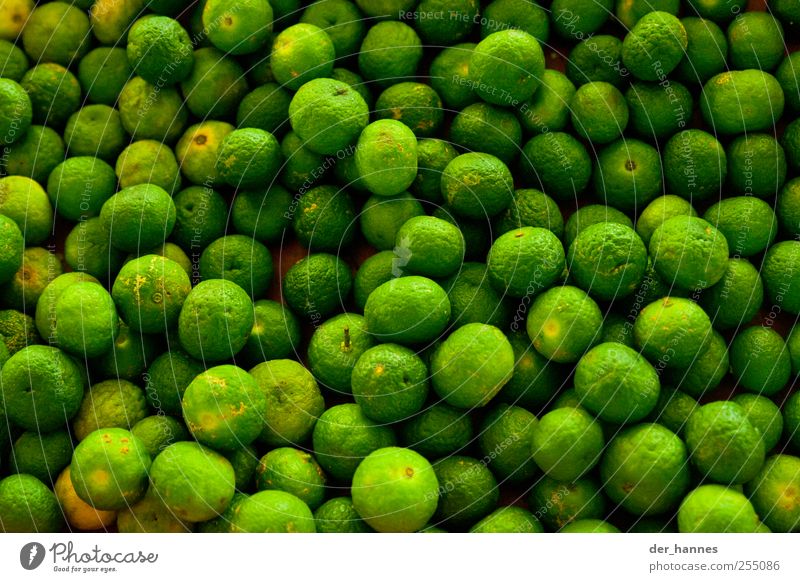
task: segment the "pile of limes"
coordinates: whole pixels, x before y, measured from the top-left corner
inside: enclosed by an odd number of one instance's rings
[[[787,45],[800,31],[798,2],[770,2],[767,11],[746,11],[744,0],[635,0],[554,0],[546,6],[527,0],[151,0],[0,1],[0,532],[116,529],[121,532],[627,532],[800,532],[800,52]]]

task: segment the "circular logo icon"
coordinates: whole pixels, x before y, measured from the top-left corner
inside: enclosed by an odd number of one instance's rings
[[[20,562],[23,568],[27,570],[33,570],[39,567],[42,563],[45,557],[46,553],[44,546],[37,542],[30,542],[23,546],[20,552]]]

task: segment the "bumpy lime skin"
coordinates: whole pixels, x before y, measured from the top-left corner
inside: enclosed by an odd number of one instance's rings
[[[358,140],[355,153],[355,161],[358,172],[364,186],[374,194],[382,196],[394,196],[406,191],[416,179],[418,168],[417,140],[412,130],[399,121],[384,119],[372,123],[363,130]]]
[[[249,296],[241,287],[229,281],[217,279],[203,281],[193,288],[184,302],[178,320],[178,334],[181,345],[188,354],[197,359],[211,362],[224,360],[232,357],[244,347],[252,329],[254,321],[253,305]]]
[[[704,86],[700,99],[701,112],[705,122],[718,133],[728,135],[740,133],[766,130],[770,132],[783,113],[785,102],[783,90],[777,80],[771,74],[758,70],[749,69],[741,71],[727,71],[714,76]]]
[[[491,33],[475,47],[470,60],[470,80],[476,92],[481,98],[490,103],[503,106],[514,106],[532,97],[538,88],[545,69],[544,54],[540,44],[533,36],[521,30],[505,30]]]
[[[179,22],[171,18],[162,16],[153,16],[136,21],[128,33],[127,55],[134,72],[151,84],[171,85],[182,81],[188,77],[194,64],[194,58],[192,50],[192,42],[189,35]]]
[[[676,16],[662,11],[654,11],[643,16],[626,36],[623,43],[622,57],[625,65],[636,78],[645,81],[659,81],[675,69],[683,58],[688,42],[686,30]]]

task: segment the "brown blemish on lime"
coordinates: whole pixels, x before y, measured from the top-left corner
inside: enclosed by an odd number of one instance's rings
[[[626,170],[630,171],[634,171],[637,167],[635,161],[634,161],[630,159],[626,161],[625,166]]]
[[[208,139],[206,135],[200,134],[201,135],[196,135],[194,139],[195,143],[199,145],[204,145],[207,141]]]
[[[411,467],[406,467],[405,471],[405,475],[409,478],[413,477],[414,475],[414,469]]]

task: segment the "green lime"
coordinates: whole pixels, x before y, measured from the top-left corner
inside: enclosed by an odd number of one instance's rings
[[[405,423],[402,428],[403,442],[410,448],[429,458],[437,458],[446,456],[461,450],[467,446],[473,440],[474,430],[472,420],[470,416],[466,411],[452,407],[442,401],[425,409]]]
[[[686,31],[678,18],[668,12],[654,11],[642,16],[626,35],[623,43],[622,58],[624,64],[634,77],[643,81],[660,81],[675,69],[682,59],[689,40]]]
[[[14,275],[12,279],[0,289],[0,295],[5,306],[33,313],[38,300],[49,283],[62,273],[62,266],[54,253],[42,247],[28,247],[23,252],[21,266]]]
[[[64,515],[56,497],[50,489],[40,480],[30,474],[21,474],[4,477],[0,482],[0,531],[7,533],[56,533],[62,530],[64,523]]]
[[[220,50],[236,55],[252,53],[262,49],[266,49],[271,40],[274,10],[270,3],[266,0],[247,0],[233,4],[220,0],[208,0],[202,9],[202,22],[211,43]]]
[[[660,393],[658,402],[648,419],[661,425],[678,435],[682,435],[684,431],[688,418],[698,405],[697,401],[691,396],[677,389],[663,388]]]
[[[794,456],[779,454],[768,459],[761,471],[747,487],[750,499],[759,516],[768,527],[774,532],[796,532],[800,527],[800,495],[798,495],[798,486],[800,486],[800,459]]]
[[[686,32],[688,41],[683,58],[675,70],[676,76],[685,83],[704,83],[713,76],[726,70],[726,63],[728,52],[728,43],[720,26],[711,20],[692,16],[686,16],[680,20]]]
[[[358,405],[350,403],[333,406],[322,413],[313,430],[313,448],[319,464],[336,480],[347,483],[351,480],[360,462],[373,451],[395,445],[395,436],[391,428],[370,420]]]
[[[216,165],[216,169],[220,180],[230,186],[238,188],[255,188],[273,182],[277,175],[283,161],[279,142],[271,133],[255,128],[245,128],[235,130],[225,136],[220,145]]]
[[[126,263],[119,272],[112,288],[112,295],[123,319],[133,330],[144,333],[164,332],[176,324],[183,304],[192,288],[189,277],[180,265],[174,261],[155,255],[146,255]]]
[[[110,239],[109,234],[99,217],[95,217],[82,220],[76,224],[67,236],[64,245],[65,262],[75,271],[82,272],[105,281],[113,278],[122,265],[125,258],[125,253],[110,246]]]
[[[655,199],[646,206],[639,216],[636,222],[636,231],[639,235],[644,243],[648,245],[654,231],[667,220],[672,217],[685,215],[692,216],[697,216],[697,212],[693,207],[690,202],[676,195],[664,195]]]
[[[127,430],[119,428],[103,428],[90,433],[76,446],[70,466],[70,478],[77,494],[83,501],[99,510],[118,510],[126,508],[143,497],[148,487],[148,472],[151,467],[151,460],[144,443]]]
[[[294,213],[293,228],[298,239],[302,245],[314,251],[325,251],[334,252],[349,245],[355,233],[353,226],[356,214],[355,208],[351,197],[346,190],[335,186],[318,186],[302,194],[290,207],[290,211]]]
[[[783,430],[784,424],[780,409],[767,397],[754,394],[742,393],[734,396],[731,400],[740,405],[745,412],[749,421],[761,434],[765,450],[768,453],[773,450],[779,441]]]
[[[708,346],[702,353],[697,355],[687,367],[672,370],[669,377],[672,384],[677,388],[688,394],[699,398],[705,393],[713,390],[718,387],[729,370],[730,366],[730,358],[726,341],[718,332],[714,331]]]
[[[75,438],[80,442],[95,430],[110,428],[118,428],[130,430],[133,425],[147,416],[148,410],[144,391],[134,384],[125,380],[107,380],[92,385],[85,395],[80,408],[73,419],[72,425]]]
[[[313,151],[322,154],[335,154],[355,142],[362,131],[368,124],[368,107],[358,92],[345,83],[332,79],[314,79],[299,88],[292,99],[289,109],[289,117],[292,128],[303,140],[305,145]]]
[[[109,162],[117,158],[125,146],[127,136],[122,124],[119,111],[106,105],[86,105],[70,116],[67,122],[63,137],[70,156],[95,156]]]
[[[418,276],[407,276],[389,280],[378,287],[370,294],[364,308],[367,330],[381,341],[390,341],[403,344],[423,343],[437,338],[449,323],[451,312],[450,302],[443,288],[430,279]]]
[[[464,237],[456,226],[444,220],[431,216],[419,216],[408,219],[397,231],[394,249],[397,260],[397,266],[405,271],[419,275],[430,277],[448,277],[458,270],[462,263],[465,251]]]
[[[515,191],[512,204],[495,224],[496,232],[503,234],[511,230],[526,227],[539,227],[548,229],[560,239],[564,233],[564,221],[560,210],[556,202],[549,196],[538,190],[532,189],[520,189]]]
[[[707,350],[713,336],[711,322],[707,314],[694,301],[678,297],[664,297],[645,306],[638,315],[634,323],[634,338],[643,355],[651,361],[656,363],[659,369],[667,368],[684,369]]]
[[[506,404],[499,404],[490,411],[484,419],[480,429],[479,446],[484,461],[498,480],[511,483],[526,481],[536,473],[536,464],[531,456],[530,445],[538,420],[532,413],[518,406],[510,406]]]
[[[635,291],[643,279],[647,264],[647,251],[641,239],[633,229],[624,225],[607,222],[590,226],[581,232],[570,245],[567,257],[570,274],[581,288],[602,300],[612,300],[617,297],[623,297]]]
[[[233,532],[256,533],[315,533],[315,528],[313,515],[310,509],[302,500],[286,491],[260,491],[244,499],[234,512],[231,528]]]
[[[195,442],[176,442],[164,449],[153,461],[150,471],[150,478],[152,490],[172,514],[179,519],[191,522],[207,521],[222,513],[231,501],[235,491],[235,474],[230,462],[223,456]]]
[[[456,110],[460,110],[472,103],[478,101],[478,97],[473,90],[469,72],[470,62],[473,50],[477,45],[473,43],[461,43],[444,49],[435,56],[430,65],[430,83],[447,107]]]
[[[52,2],[45,5],[38,5],[25,22],[22,34],[22,40],[25,51],[33,62],[53,62],[66,66],[79,61],[88,50],[91,44],[90,23],[88,16],[81,9],[66,2]]]
[[[13,279],[18,270],[22,267],[23,254],[25,247],[25,242],[22,232],[15,221],[7,216],[0,213],[0,283],[6,283]]]
[[[132,69],[128,61],[126,49],[121,47],[98,47],[89,52],[80,62],[78,66],[78,78],[82,89],[88,100],[94,103],[113,106],[125,85],[132,76]]]
[[[119,179],[119,187],[124,188],[139,184],[150,183],[161,187],[172,195],[180,188],[181,182],[179,166],[172,150],[161,143],[153,140],[143,140],[132,143],[121,152],[116,163],[116,173]]]
[[[751,263],[745,259],[730,259],[727,271],[721,280],[715,285],[704,291],[700,299],[701,304],[710,317],[715,328],[720,330],[737,329],[751,321],[756,315],[763,302],[764,294],[764,287],[759,273]]]
[[[609,205],[630,212],[645,206],[662,192],[662,166],[659,152],[654,147],[639,140],[623,138],[612,143],[600,151],[594,168],[593,183],[598,195]]]
[[[352,391],[356,402],[370,419],[383,423],[392,423],[404,420],[418,413],[422,408],[426,400],[429,388],[428,369],[424,361],[410,349],[396,344],[381,344],[363,352],[352,369]]]
[[[624,213],[617,209],[609,206],[597,204],[591,204],[578,208],[575,212],[571,214],[565,225],[564,240],[565,246],[569,247],[580,232],[592,225],[603,222],[612,222],[628,226],[633,228],[633,223],[629,217]]]
[[[134,424],[130,430],[132,434],[144,443],[150,456],[154,458],[168,446],[174,442],[190,440],[190,433],[182,422],[171,416],[168,416],[162,413],[143,418]]]
[[[502,298],[492,287],[486,264],[468,262],[463,264],[458,272],[442,283],[446,291],[451,304],[452,321],[455,326],[460,326],[470,323],[483,323],[502,328],[507,326],[509,319],[509,310]]]
[[[763,394],[768,396],[777,393],[788,383],[791,376],[791,359],[786,344],[780,334],[768,327],[760,326],[754,326],[745,329],[737,334],[731,343],[731,370],[739,385],[746,390]]]
[[[488,153],[497,157],[507,164],[511,164],[518,156],[520,151],[522,138],[522,129],[519,121],[513,112],[498,106],[480,102],[469,105],[456,115],[451,124],[449,137],[452,143],[468,151]]]
[[[10,175],[16,175],[29,177],[43,185],[47,183],[47,179],[51,172],[65,157],[65,148],[60,136],[50,127],[34,125],[30,127],[23,137],[10,146],[6,148],[5,157],[3,164],[5,172]]]
[[[800,179],[796,178],[787,182],[778,196],[776,208],[777,216],[781,225],[787,232],[796,237],[800,234]]]
[[[543,404],[548,403],[565,381],[564,372],[558,364],[547,359],[536,351],[526,333],[519,331],[519,322],[516,314],[511,327],[512,333],[508,334],[508,338],[513,348],[516,360],[513,376],[497,396],[499,400],[531,410],[538,410]]]
[[[251,237],[265,244],[279,240],[289,226],[291,219],[286,216],[291,206],[293,196],[281,186],[273,184],[267,190],[249,190],[239,191],[233,201],[230,212],[233,225],[237,232]],[[179,210],[179,219],[173,234],[174,239],[181,223]],[[220,197],[214,196],[216,205],[216,198],[220,202],[224,202]],[[224,226],[220,229],[219,236],[224,233]],[[196,222],[200,222],[200,215],[198,211]],[[218,207],[223,210],[223,205]]]
[[[614,502],[638,516],[661,514],[677,507],[690,483],[686,446],[676,434],[658,424],[643,423],[617,434],[610,442],[603,456],[600,469],[605,491]]]
[[[31,431],[27,431],[21,434],[14,443],[9,460],[13,473],[32,475],[44,483],[53,484],[62,470],[70,464],[74,447],[69,432],[65,430],[41,434]]]
[[[785,311],[795,315],[800,314],[800,295],[796,292],[800,284],[800,269],[796,266],[800,265],[800,241],[794,240],[779,242],[768,249],[761,267],[761,274],[764,284],[767,297],[776,304],[780,304]]]
[[[436,511],[440,484],[432,466],[424,457],[409,449],[394,447],[387,447],[376,450],[368,455],[358,466],[353,477],[352,492],[353,504],[361,518],[374,529],[380,532],[415,532],[425,526]]]
[[[800,87],[800,75],[798,75],[797,70],[800,57],[796,51],[789,54],[782,60],[775,73],[775,76],[783,90],[785,97],[785,104],[792,112],[796,112],[800,111],[800,95],[797,94]],[[777,5],[773,9],[773,15],[777,10]]]
[[[335,497],[322,504],[314,513],[315,524],[317,533],[368,533],[373,531],[359,516],[350,497]],[[325,4],[334,0],[323,0],[320,4]]]
[[[111,244],[122,251],[133,252],[152,247],[164,242],[173,229],[176,218],[176,210],[174,202],[169,194],[160,187],[149,184],[141,184],[123,189],[106,201],[101,208],[100,216],[102,223],[109,233]]]
[[[284,445],[288,443],[299,444],[305,442],[314,428],[318,418],[325,409],[325,404],[319,387],[313,375],[302,365],[292,360],[280,359],[261,363],[249,370],[266,396],[267,404],[262,413],[262,431],[258,441],[270,446]]]
[[[499,500],[499,492],[496,479],[484,463],[471,457],[456,455],[438,461],[432,466],[439,484],[438,492],[439,496],[437,509],[434,518],[435,522],[446,524],[446,527],[461,527],[473,525],[496,508]]]
[[[253,303],[247,293],[235,283],[222,279],[211,279],[200,282],[193,288],[183,303],[178,320],[178,334],[181,347],[192,357],[207,362],[221,361],[232,357],[244,347],[254,323]]]
[[[15,352],[3,367],[2,395],[8,419],[16,425],[26,430],[46,432],[64,427],[80,408],[84,393],[84,381],[81,370],[73,359],[65,353],[54,347],[39,345],[30,345]]]
[[[523,178],[561,201],[571,201],[587,187],[590,181],[592,169],[591,157],[582,143],[566,132],[542,132],[527,142],[522,151],[520,167]]]
[[[677,518],[679,532],[684,533],[756,533],[759,521],[755,509],[749,500],[740,492],[724,486],[711,484],[712,485],[702,485],[689,493],[684,499],[679,508]]]
[[[378,253],[369,257],[362,263],[357,272],[353,281],[354,299],[357,308],[363,311],[369,296],[377,287],[393,278],[396,271],[395,263],[396,259],[393,251],[387,250]]]
[[[399,121],[391,119],[381,119],[366,126],[359,137],[355,152],[355,162],[361,181],[370,192],[380,196],[392,196],[405,192],[414,181],[418,172],[417,141],[411,129]]]
[[[600,425],[584,410],[577,408],[559,408],[546,413],[531,430],[531,445],[532,457],[536,464],[551,478],[567,481],[574,481],[592,469],[600,459],[605,442]]]
[[[322,29],[312,24],[302,23],[290,26],[279,33],[275,38],[270,59],[272,72],[277,82],[289,89],[296,91],[304,84],[313,79],[329,77],[332,72],[336,55],[333,43],[327,33]]]
[[[378,119],[393,119],[401,122],[410,128],[417,137],[426,137],[434,135],[438,131],[444,120],[444,113],[441,99],[432,87],[426,84],[410,82],[393,84],[379,95],[374,108]],[[453,141],[458,141],[453,137]]]
[[[255,379],[241,368],[229,364],[210,368],[193,379],[184,392],[182,400],[183,417],[191,433],[200,443],[218,450],[233,450],[250,444],[262,431],[264,412],[266,408],[266,397]]]
[[[194,64],[192,41],[187,32],[177,20],[164,16],[149,16],[135,21],[129,30],[126,50],[129,63],[135,73],[151,84],[172,85],[185,80],[190,74]]]
[[[189,77],[181,83],[181,89],[187,109],[201,120],[218,119],[234,115],[241,100],[248,94],[248,85],[244,70],[238,62],[217,49],[208,47],[194,50],[194,60],[195,64]]]
[[[180,415],[181,409],[181,399],[189,383],[199,374],[205,370],[203,364],[191,358],[180,350],[174,348],[170,351],[163,353],[152,362],[147,370],[145,390],[147,396],[147,400],[154,409],[163,410],[165,414]]]
[[[193,528],[192,524],[183,521],[173,514],[170,509],[166,507],[162,500],[150,491],[144,497],[134,504],[125,508],[118,513],[116,522],[118,533],[184,533],[191,532]]]
[[[368,199],[362,208],[359,218],[361,230],[370,245],[381,251],[394,248],[397,233],[406,221],[412,218],[424,215],[424,209],[420,202],[413,196],[406,192],[396,196],[390,197],[373,196]]]
[[[614,2],[610,0],[591,1],[581,0],[554,0],[551,10],[553,20],[552,24],[558,34],[566,39],[577,38],[582,38],[588,35],[590,36],[601,28],[611,15],[614,7]]]
[[[445,200],[455,213],[463,217],[481,220],[488,216],[495,216],[509,207],[513,199],[514,188],[512,175],[507,166],[499,159],[489,154],[481,153],[467,153],[454,158],[444,169],[441,179],[441,191]]]
[[[606,144],[618,139],[627,126],[629,118],[629,110],[623,94],[615,87],[609,83],[602,81],[592,81],[579,86],[571,102],[571,115],[572,123],[578,135],[596,144]]]
[[[767,71],[775,69],[784,57],[785,53],[784,34],[783,28],[778,20],[770,12],[756,12],[748,11],[736,15],[727,30],[727,37],[729,48],[729,62],[732,69],[742,70],[749,69],[761,69]]]
[[[505,335],[497,328],[486,324],[472,323],[460,327],[450,334],[435,350],[431,358],[430,369],[433,387],[436,393],[447,403],[458,408],[484,407],[510,379],[513,373],[515,360],[513,349]]]
[[[538,296],[530,306],[526,323],[527,332],[536,350],[548,359],[560,363],[577,362],[586,351],[599,341],[603,318],[599,306],[581,289],[571,286],[560,286],[549,289]]]
[[[654,140],[667,138],[685,127],[693,109],[693,99],[688,89],[679,82],[674,81],[666,89],[659,84],[652,83],[634,82],[625,93],[630,113],[630,125],[638,137]]]
[[[216,165],[222,142],[235,128],[231,125],[225,122],[210,120],[189,127],[176,144],[175,151],[182,173],[192,184],[205,187],[212,186],[220,181]]]
[[[151,84],[140,77],[132,77],[123,87],[118,99],[118,104],[122,126],[133,139],[149,139],[173,143],[181,136],[188,120],[188,112],[177,89],[168,86],[158,89],[157,85]]]
[[[759,431],[749,422],[747,413],[742,407],[732,401],[717,401],[698,407],[689,417],[685,432],[685,440],[690,453],[691,461],[697,469],[711,480],[726,484],[736,484],[748,482],[758,473],[764,462],[764,444]]]
[[[490,103],[505,106],[514,106],[531,98],[539,86],[545,68],[544,54],[538,40],[523,30],[507,29],[489,34],[477,45],[471,55],[469,79],[478,96]]]
[[[507,232],[499,237],[491,247],[487,260],[489,278],[496,290],[505,296],[520,297],[532,296],[551,286],[560,278],[565,266],[564,249],[557,237],[548,229],[536,227],[524,227]]]
[[[300,22],[317,26],[325,31],[333,44],[337,60],[355,55],[366,33],[367,26],[360,11],[354,3],[347,0],[323,0],[314,2],[305,8],[300,16]]]
[[[600,486],[593,478],[586,477],[572,482],[558,481],[546,476],[536,481],[528,500],[528,506],[533,515],[539,519],[552,530],[557,530],[576,521],[598,519],[605,515],[606,497],[601,493]]]
[[[784,105],[783,91],[777,80],[771,74],[758,70],[749,69],[741,71],[728,71],[717,74],[706,82],[700,97],[700,106],[703,118],[707,124],[720,134],[733,134],[766,130],[770,130],[783,113]]]
[[[235,283],[254,298],[264,295],[272,282],[274,272],[272,258],[270,253],[266,246],[248,236],[236,234],[232,234],[220,238],[209,244],[200,256],[199,269],[200,274],[203,279],[223,279]]]
[[[531,99],[523,103],[519,109],[519,117],[523,128],[527,131],[533,133],[543,133],[561,131],[566,128],[570,118],[569,105],[576,91],[576,87],[571,80],[561,72],[551,69],[546,69],[542,75],[540,88],[536,91]],[[539,9],[537,5],[525,1],[523,6]],[[519,0],[511,0],[516,4]],[[508,0],[499,0],[503,2]]]
[[[301,500],[312,510],[317,509],[323,502],[325,495],[325,476],[320,466],[311,454],[292,447],[281,447],[271,451],[261,458],[256,469],[256,478],[259,491],[268,490],[280,490],[294,495]]]
[[[23,235],[26,246],[31,247],[42,243],[51,235],[54,221],[54,212],[47,194],[38,183],[29,178],[21,176],[7,176],[0,179],[0,213],[16,223]]]
[[[582,520],[577,520],[563,527],[560,531],[560,533],[579,533],[583,534],[606,533],[621,533],[620,530],[611,524],[605,521],[597,519],[584,519]]]
[[[291,266],[282,281],[281,290],[285,301],[293,311],[318,324],[326,317],[341,309],[350,292],[352,285],[352,277],[350,269],[340,258],[326,253],[313,253]]]
[[[287,121],[289,117],[289,107],[293,96],[285,89],[275,83],[267,83],[256,88],[245,96],[240,102],[236,116],[238,128],[255,128],[272,133],[277,137],[284,134],[289,128]]]
[[[603,420],[616,423],[635,422],[648,416],[657,404],[660,388],[658,373],[643,356],[633,349],[618,343],[610,342],[600,344],[588,351],[579,361],[576,368],[574,380],[576,393],[582,405]]]
[[[298,352],[301,342],[301,332],[299,322],[294,314],[285,306],[275,301],[269,300],[259,300],[254,303],[255,322],[247,342],[240,355],[254,365],[261,362],[278,359],[294,357]]]
[[[722,279],[728,267],[729,246],[724,235],[710,223],[698,217],[684,216],[676,216],[667,220],[655,230],[650,240],[649,249],[656,270],[664,279],[668,283],[687,290],[699,290],[709,288]]]
[[[366,80],[377,82],[381,87],[397,83],[401,79],[414,76],[423,55],[422,42],[414,29],[402,22],[380,22],[370,27],[360,47],[358,57],[358,68],[361,74]],[[367,2],[357,2],[362,5]]]
[[[615,36],[602,34],[581,39],[570,51],[566,69],[567,77],[578,87],[590,82],[607,82],[618,88],[622,88],[623,84],[630,73],[622,63],[622,53],[623,41]],[[572,17],[566,20],[572,25],[583,20],[582,16],[573,13]],[[600,5],[595,3],[595,7]]]
[[[374,345],[374,340],[365,327],[366,320],[362,315],[351,313],[344,313],[330,318],[316,328],[309,342],[307,358],[309,369],[319,381],[329,388],[337,392],[347,394],[352,393],[351,378],[355,365],[362,355]]]
[[[0,41],[0,70],[0,76],[6,78],[10,79],[19,83],[26,72],[30,67],[28,59],[23,50],[18,46],[4,39]]]
[[[470,533],[543,533],[544,529],[540,521],[530,512],[518,507],[508,506],[499,508],[474,525],[470,528]]]

